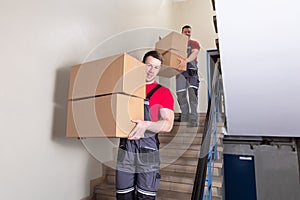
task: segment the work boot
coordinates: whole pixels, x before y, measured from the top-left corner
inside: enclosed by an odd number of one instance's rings
[[[173,121],[180,122],[188,122],[189,119],[187,114],[181,114],[179,118],[178,118]]]
[[[185,114],[181,114],[180,121],[181,122],[188,122],[189,117],[188,119],[188,115]]]
[[[190,127],[198,127],[198,121],[195,119],[189,119],[188,124],[187,126]]]

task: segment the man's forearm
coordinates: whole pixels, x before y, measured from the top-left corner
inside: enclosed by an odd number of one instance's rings
[[[172,121],[170,120],[158,120],[160,121],[152,122],[154,121],[149,121],[149,125],[147,129],[148,130],[156,133],[161,132],[170,132],[172,130],[173,124],[173,119]]]
[[[198,55],[199,51],[200,50],[194,49],[193,48],[192,52],[186,60],[187,63],[192,61],[196,59]]]

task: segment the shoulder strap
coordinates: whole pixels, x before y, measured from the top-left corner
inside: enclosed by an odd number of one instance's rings
[[[161,87],[163,87],[159,84],[153,88],[148,94],[146,98],[148,101],[154,93],[155,92]]]

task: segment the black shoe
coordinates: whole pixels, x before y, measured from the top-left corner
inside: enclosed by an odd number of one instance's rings
[[[174,120],[174,121],[179,122],[188,122],[189,118],[188,119],[188,115],[181,115],[180,117]]]
[[[186,126],[191,127],[198,127],[198,121],[195,119],[190,119],[188,125]]]
[[[188,115],[181,115],[180,120],[180,122],[188,122],[189,118],[188,119]]]

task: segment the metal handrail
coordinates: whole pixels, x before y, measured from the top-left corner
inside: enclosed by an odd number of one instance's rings
[[[220,81],[221,73],[219,64],[214,71],[213,79],[212,81],[212,85],[211,98],[209,98],[207,113],[204,126],[204,130],[200,153],[198,160],[197,168],[194,183],[193,190],[191,200],[199,200],[203,199],[204,195],[205,181],[208,180],[208,195],[211,200],[212,196],[211,193],[211,189],[212,181],[211,183],[212,176],[211,171],[211,166],[212,154],[216,154],[214,155],[217,156],[216,141],[216,124],[219,119],[219,115],[221,102],[221,79]],[[206,175],[208,166],[209,167],[208,178],[206,180]],[[213,135],[213,139],[211,138]]]

